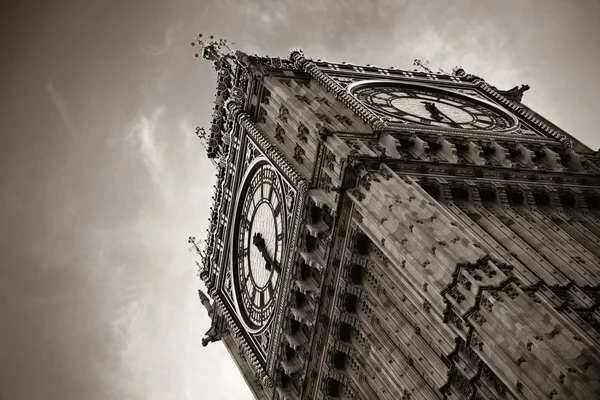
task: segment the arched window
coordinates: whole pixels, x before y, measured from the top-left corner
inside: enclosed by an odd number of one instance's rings
[[[299,332],[300,332],[301,328],[301,323],[295,319],[292,318],[290,322],[290,331],[292,335],[294,335]]]
[[[305,237],[306,249],[309,253],[317,248],[317,239],[311,235],[309,234],[308,233]]]
[[[311,224],[315,224],[321,221],[323,216],[323,210],[319,207],[315,205],[314,205],[310,207],[309,217]]]
[[[300,276],[301,280],[308,280],[311,276],[311,268],[308,264],[304,263],[301,263],[300,266]]]
[[[481,188],[480,191],[480,198],[482,202],[489,203],[495,203],[497,199],[497,195],[496,191],[490,188]]]
[[[327,384],[327,395],[335,398],[340,396],[340,382],[334,379],[328,379]]]
[[[344,299],[344,303],[345,311],[348,313],[356,313],[357,309],[358,299],[356,295],[349,293],[345,295]]]
[[[451,193],[454,201],[469,201],[470,197],[469,191],[465,188],[460,186],[454,186],[452,187],[451,188]]]
[[[359,255],[364,256],[368,256],[370,252],[371,240],[364,234],[359,234],[356,239],[356,251]]]
[[[510,205],[515,206],[520,206],[525,204],[524,200],[524,196],[522,192],[518,190],[511,189],[507,189],[506,191],[507,199]]]
[[[350,266],[349,277],[350,275],[350,280],[353,284],[358,285],[362,283],[363,279],[364,267],[358,264],[353,264]]]
[[[334,368],[339,370],[343,370],[345,367],[346,358],[346,354],[340,351],[335,351],[332,356],[332,360]]]
[[[350,324],[346,323],[341,323],[339,326],[339,337],[342,342],[350,342],[351,340],[352,330],[353,328]]]
[[[534,191],[533,195],[537,206],[542,207],[549,206],[551,203],[550,197],[548,193],[544,191]]]
[[[584,196],[586,203],[587,207],[591,210],[596,210],[600,209],[600,196],[597,195],[593,193],[586,193]]]
[[[291,361],[295,358],[296,352],[295,350],[288,345],[286,345],[285,352],[285,357],[286,361]]]
[[[575,197],[572,193],[568,192],[563,192],[559,194],[559,195],[562,205],[565,208],[575,208],[577,204]]]
[[[300,308],[304,306],[306,303],[306,296],[302,293],[298,291],[295,291],[294,294],[294,303],[296,308]]]

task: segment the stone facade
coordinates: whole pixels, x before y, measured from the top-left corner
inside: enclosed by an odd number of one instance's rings
[[[213,320],[209,341],[222,339],[257,398],[264,399],[595,399],[600,396],[600,156],[521,103],[524,89],[501,91],[461,69],[450,75],[311,61],[296,49],[285,59],[254,57],[230,49],[224,42],[198,40],[201,56],[213,61],[219,77],[211,131],[197,130],[217,168],[218,178],[208,236],[199,269],[213,302],[200,295]],[[231,227],[236,223],[232,206],[245,167],[256,156],[267,157],[284,175],[290,200],[290,248],[284,266],[277,310],[268,330],[258,336],[244,330],[236,315],[228,254]],[[496,104],[519,121],[515,127],[502,131],[461,130],[411,124],[380,116],[347,90],[354,83],[373,79],[441,87]]]

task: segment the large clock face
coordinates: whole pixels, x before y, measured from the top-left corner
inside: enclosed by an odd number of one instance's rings
[[[513,118],[491,105],[475,99],[435,88],[429,88],[422,86],[415,86],[403,85],[395,86],[383,84],[379,85],[358,85],[351,92],[361,101],[375,111],[407,122],[424,125],[465,129],[488,130],[503,130],[513,127],[516,122]]]
[[[273,313],[278,283],[282,265],[283,247],[285,240],[285,214],[286,210],[281,182],[276,170],[265,161],[254,165],[244,182],[238,203],[233,246],[233,273],[240,314],[250,330],[258,331],[266,325]]]

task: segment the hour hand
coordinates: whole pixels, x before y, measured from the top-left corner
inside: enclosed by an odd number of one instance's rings
[[[255,233],[255,234],[253,237],[253,245],[255,246],[264,254],[265,249],[266,251],[266,246],[265,241],[261,234],[259,233]]]
[[[425,109],[430,112],[432,118],[437,121],[441,121],[445,119],[449,122],[451,126],[457,128],[461,128],[460,124],[457,123],[440,110],[437,107],[435,103],[431,102],[421,102],[425,105]]]
[[[260,233],[256,233],[253,237],[253,243],[258,249],[261,253],[265,261],[265,268],[269,271],[273,269],[279,273],[280,269],[279,264],[272,260],[266,248],[266,244],[264,239]]]
[[[429,111],[432,118],[437,121],[441,121],[442,117],[440,111],[435,104],[436,103],[423,101],[422,104],[424,104],[427,111]]]

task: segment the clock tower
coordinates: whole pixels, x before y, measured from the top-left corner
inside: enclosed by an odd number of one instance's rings
[[[257,399],[291,400],[326,399],[600,399],[600,156],[520,102],[527,85],[503,91],[461,69],[445,74],[313,61],[294,49],[286,59],[252,56],[232,49],[225,40],[197,38],[199,57],[212,61],[218,76],[213,117],[209,130],[196,130],[216,168],[217,182],[206,244],[198,271],[209,292],[199,294],[213,322],[201,344],[222,341]]]

